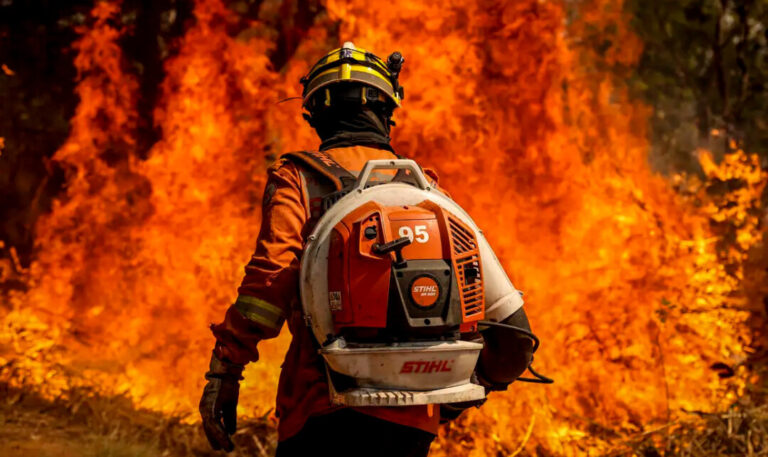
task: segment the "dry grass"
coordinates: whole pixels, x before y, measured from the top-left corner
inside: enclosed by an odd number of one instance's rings
[[[689,424],[684,424],[673,429],[667,448],[663,454],[650,452],[645,454],[649,456],[658,455],[673,455],[687,457],[732,456],[756,457],[768,455],[768,406],[741,405],[733,407],[725,413],[715,414],[696,412],[691,414],[698,416],[699,420]]]
[[[67,400],[45,400],[36,395],[0,384],[0,454],[20,456],[93,457],[220,456],[224,453],[211,451],[199,425],[184,424],[179,417],[171,417],[151,411],[135,409],[126,397],[104,397],[84,389],[71,392]],[[617,450],[603,457],[717,457],[726,456],[755,457],[768,456],[768,405],[744,400],[723,413],[687,412],[685,418],[622,440],[616,435]],[[272,456],[276,443],[276,432],[273,425],[265,419],[242,421],[235,437],[237,448],[230,456]]]
[[[29,392],[11,388],[0,383],[0,455],[33,456],[137,457],[176,456],[207,456],[224,455],[210,449],[199,424],[184,424],[180,417],[172,417],[160,413],[134,408],[130,400],[122,396],[108,397],[98,395],[86,389],[79,389],[68,393],[66,400],[61,399],[50,401]],[[273,456],[276,441],[276,429],[265,419],[241,421],[234,439],[238,449],[229,456]]]
[[[724,456],[755,457],[768,456],[768,404],[755,404],[750,400],[742,399],[741,403],[734,405],[727,411],[720,413],[708,413],[697,411],[686,412],[686,417],[671,423],[650,430],[629,438],[622,443],[618,450],[602,457],[720,457]]]

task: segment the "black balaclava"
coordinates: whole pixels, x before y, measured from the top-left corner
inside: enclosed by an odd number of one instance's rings
[[[392,151],[389,134],[391,121],[387,115],[383,113],[384,109],[374,109],[365,107],[359,103],[345,102],[312,113],[309,123],[316,131],[322,142],[319,149],[324,150],[340,147],[357,146],[366,146],[375,147]]]

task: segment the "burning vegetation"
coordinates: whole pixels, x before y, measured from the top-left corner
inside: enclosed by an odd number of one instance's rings
[[[277,102],[298,94],[298,79],[318,56],[346,39],[381,53],[399,49],[407,59],[401,80],[407,91],[403,110],[397,111],[393,142],[397,151],[439,171],[440,182],[484,229],[510,277],[524,292],[531,324],[543,343],[535,365],[557,381],[549,388],[517,384],[443,429],[432,450],[435,456],[534,455],[549,456],[684,453],[701,435],[684,440],[692,414],[707,418],[709,435],[748,433],[732,454],[760,448],[753,439],[765,431],[764,409],[750,420],[719,415],[745,396],[760,372],[751,368],[752,312],[764,289],[765,275],[750,267],[749,252],[761,243],[761,198],[767,179],[756,158],[733,143],[721,162],[704,150],[697,152],[704,175],[660,176],[649,169],[646,125],[652,110],[633,99],[607,66],[584,64],[597,61],[631,68],[640,56],[642,44],[631,32],[620,0],[580,2],[577,16],[567,15],[567,2],[514,1],[402,2],[382,10],[363,0],[327,0],[314,20],[287,39],[278,40],[267,16],[292,14],[289,3],[265,2],[259,19],[246,23],[220,0],[196,0],[191,20],[164,65],[165,74],[152,115],[158,138],[146,151],[139,105],[142,98],[135,74],[127,67],[120,39],[131,30],[119,25],[120,1],[97,1],[75,44],[78,104],[67,139],[52,159],[66,171],[66,189],[36,224],[36,258],[27,269],[12,261],[0,265],[0,280],[24,283],[0,295],[0,377],[8,392],[25,392],[66,405],[120,396],[148,417],[172,417],[187,436],[197,419],[196,408],[212,341],[206,325],[219,320],[232,300],[258,231],[265,170],[281,152],[316,147],[314,135],[301,118],[299,102]],[[285,330],[279,338],[261,343],[261,361],[247,368],[240,401],[242,417],[264,419],[250,429],[269,436],[278,371],[289,336]],[[610,27],[615,35],[615,45],[601,55],[585,43],[591,32]],[[267,56],[284,53],[280,68]]]

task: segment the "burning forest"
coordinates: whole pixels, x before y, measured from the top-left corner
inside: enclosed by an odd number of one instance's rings
[[[730,128],[705,125],[707,141],[688,150],[692,169],[662,169],[651,162],[660,109],[626,82],[646,63],[650,46],[632,24],[635,5],[618,0],[413,2],[396,0],[380,6],[358,0],[231,2],[220,0],[171,1],[159,17],[178,28],[164,46],[153,85],[147,90],[147,69],[132,63],[137,47],[127,45],[143,23],[131,15],[136,2],[105,0],[81,4],[67,56],[73,67],[73,108],[64,138],[51,149],[47,174],[58,173],[62,185],[50,193],[50,205],[29,223],[31,242],[25,258],[10,239],[0,240],[0,378],[5,412],[42,404],[112,436],[147,436],[153,451],[117,455],[206,455],[197,407],[213,340],[208,325],[220,321],[233,300],[259,232],[266,171],[284,152],[318,147],[315,134],[302,118],[300,79],[317,59],[346,40],[383,54],[398,49],[406,59],[400,79],[407,92],[391,135],[396,151],[436,171],[441,184],[483,229],[509,277],[525,294],[525,307],[542,345],[535,358],[537,369],[556,380],[548,387],[517,383],[441,429],[430,456],[474,456],[766,455],[768,451],[764,344],[768,257],[765,253],[766,149]],[[291,336],[285,328],[278,337],[259,343],[260,361],[247,366],[241,385],[236,455],[269,455],[275,444],[275,396],[281,364]],[[0,130],[0,173],[12,173],[9,155],[17,144],[12,132]],[[0,76],[5,99],[22,74],[8,59]],[[762,15],[751,24],[758,29],[768,9],[762,2],[746,2]],[[8,455],[87,455],[24,452],[8,447]],[[20,442],[29,432],[18,421],[12,429]]]

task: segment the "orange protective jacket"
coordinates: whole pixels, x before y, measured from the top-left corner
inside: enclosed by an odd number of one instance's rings
[[[309,417],[324,414],[339,408],[331,405],[324,364],[310,330],[304,323],[300,302],[298,281],[300,261],[304,244],[316,221],[311,217],[309,197],[301,171],[306,175],[313,172],[290,160],[282,159],[268,170],[268,179],[264,195],[262,223],[255,252],[245,269],[245,276],[239,289],[237,300],[227,311],[223,322],[211,327],[217,341],[214,352],[220,359],[243,365],[258,360],[257,343],[263,339],[276,337],[286,320],[292,337],[279,380],[276,411],[279,419],[278,434],[280,442],[299,432]],[[436,434],[439,421],[439,406],[427,405],[404,407],[377,407],[355,408],[360,412],[403,425],[421,429]],[[396,157],[391,151],[360,146],[354,146],[323,151],[356,176],[367,161],[373,159],[391,159]]]

